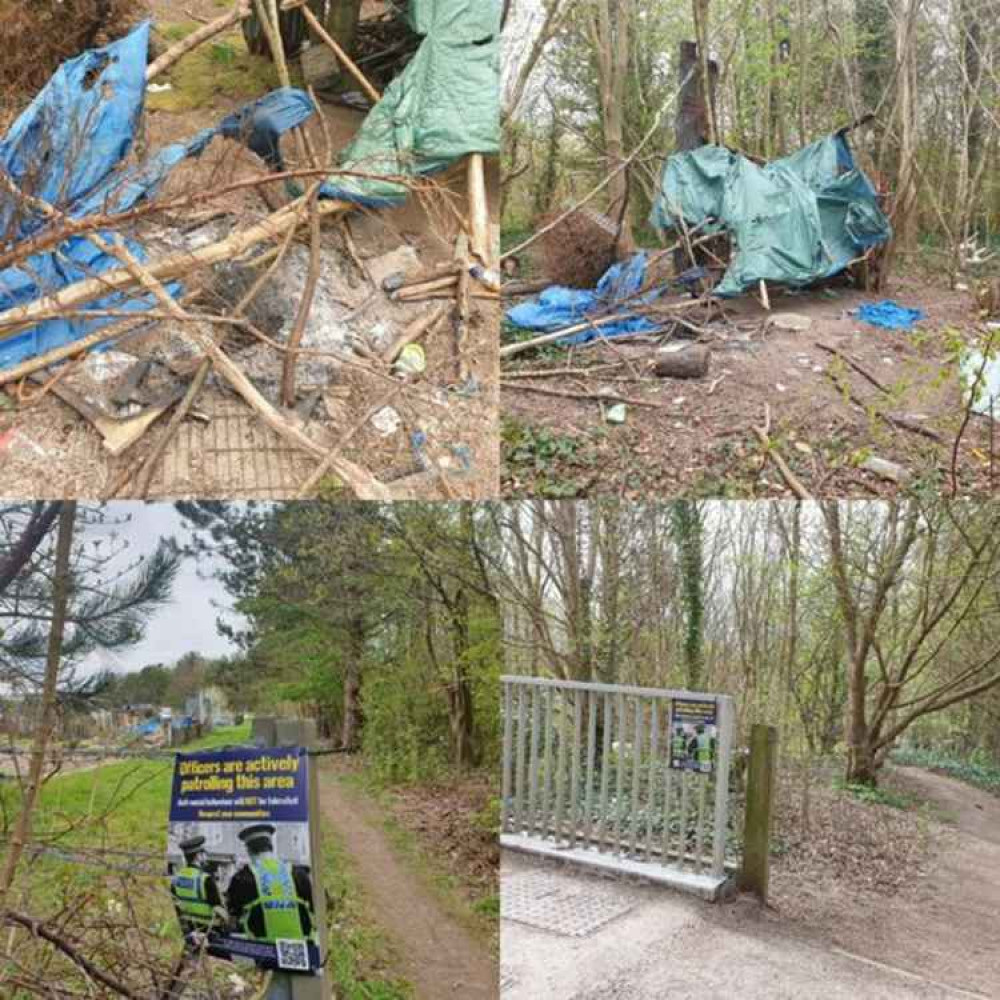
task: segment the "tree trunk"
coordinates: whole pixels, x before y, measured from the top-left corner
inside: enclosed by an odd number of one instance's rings
[[[52,612],[39,717],[35,728],[27,781],[23,793],[20,811],[0,876],[0,912],[6,908],[7,899],[24,847],[31,837],[33,812],[40,789],[46,753],[56,718],[57,688],[62,658],[62,647],[71,585],[69,564],[77,506],[74,500],[59,503],[59,516],[52,598]]]
[[[363,617],[355,616],[350,622],[348,628],[347,658],[343,683],[344,706],[342,723],[341,744],[344,748],[355,750],[359,748],[363,721],[363,716],[360,693],[365,649],[365,630]]]
[[[472,689],[467,660],[470,643],[469,632],[469,600],[465,589],[461,587],[448,607],[453,643],[453,674],[449,692],[450,725],[452,740],[452,759],[456,769],[461,770],[479,765],[479,747],[476,733]]]

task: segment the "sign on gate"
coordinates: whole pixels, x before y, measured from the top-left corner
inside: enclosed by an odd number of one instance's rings
[[[725,881],[729,807],[728,785],[734,718],[732,699],[724,695],[505,675],[503,705],[502,846],[618,872],[638,875],[714,898]]]
[[[715,701],[685,698],[674,698],[672,706],[672,728],[670,766],[674,769],[710,773],[714,768],[717,744],[717,714]]]

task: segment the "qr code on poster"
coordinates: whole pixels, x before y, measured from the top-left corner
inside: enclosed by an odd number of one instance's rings
[[[310,971],[309,958],[307,944],[301,940],[287,939],[277,939],[276,943],[278,968],[285,970]]]

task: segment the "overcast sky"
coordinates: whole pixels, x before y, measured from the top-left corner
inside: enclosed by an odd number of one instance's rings
[[[171,664],[186,652],[193,651],[209,658],[235,652],[230,643],[218,634],[215,621],[223,613],[236,622],[240,617],[231,609],[231,599],[220,583],[212,577],[213,561],[184,558],[174,584],[172,601],[155,614],[148,624],[143,640],[137,645],[110,653],[100,651],[88,657],[82,666],[81,673],[91,673],[99,669],[110,669],[118,673],[135,670],[152,663]],[[108,534],[113,531],[130,542],[130,556],[153,551],[160,537],[173,536],[182,544],[191,538],[183,520],[171,503],[116,502],[106,505],[109,520],[119,520],[130,514],[128,522],[100,527],[87,527],[88,535]]]

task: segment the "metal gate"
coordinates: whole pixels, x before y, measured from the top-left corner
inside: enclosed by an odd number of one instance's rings
[[[502,846],[641,877],[715,898],[727,877],[725,863],[734,708],[730,696],[617,685],[558,681],[533,677],[503,676]]]

